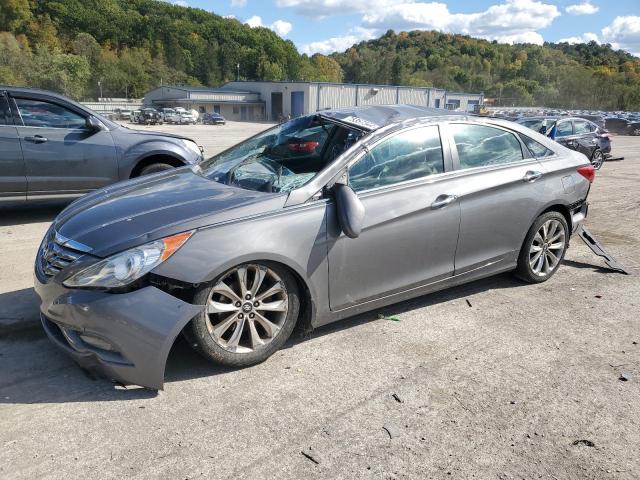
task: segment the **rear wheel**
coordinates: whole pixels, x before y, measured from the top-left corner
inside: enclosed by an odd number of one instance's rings
[[[530,283],[540,283],[549,279],[558,269],[568,247],[569,235],[569,227],[564,217],[561,213],[553,211],[542,215],[534,222],[527,235],[519,255],[516,275],[523,280]]]
[[[602,166],[604,162],[604,155],[600,149],[596,149],[593,153],[592,155],[591,162],[593,166],[596,170],[599,170]]]
[[[184,333],[191,345],[204,356],[216,363],[234,367],[244,367],[264,361],[282,346],[290,336],[298,319],[300,303],[297,282],[287,270],[279,265],[265,262],[246,264],[235,267],[224,274],[211,285],[201,289],[196,293],[195,303],[206,305],[206,309],[187,326]]]
[[[139,176],[142,176],[157,173],[175,168],[175,167],[169,164],[159,162],[161,163],[154,163],[147,166],[143,168],[140,172]]]

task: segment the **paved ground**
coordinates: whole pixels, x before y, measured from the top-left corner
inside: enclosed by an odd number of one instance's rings
[[[615,138],[615,151],[627,159],[604,165],[592,189],[588,227],[635,275],[625,276],[611,272],[575,238],[564,265],[550,282],[530,287],[504,275],[401,304],[320,329],[307,339],[296,339],[264,364],[235,372],[211,366],[179,342],[170,356],[165,391],[158,394],[138,389],[119,390],[107,381],[90,379],[48,342],[36,326],[37,310],[29,285],[34,254],[55,208],[0,212],[0,359],[0,478],[28,479],[37,478],[350,478],[637,479],[640,475],[640,257],[637,244],[640,237],[640,138]],[[229,131],[251,133],[244,125],[227,127],[188,127],[182,128],[211,150],[231,142]],[[400,321],[378,320],[378,313],[398,315]],[[630,381],[618,380],[624,372]]]

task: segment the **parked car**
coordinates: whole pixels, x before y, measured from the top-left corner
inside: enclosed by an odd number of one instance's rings
[[[630,126],[629,122],[626,118],[618,117],[607,117],[605,120],[605,128],[611,132],[616,134],[623,135],[630,135]]]
[[[146,125],[150,125],[163,124],[163,117],[158,111],[153,108],[143,108],[138,116],[137,123]]]
[[[177,114],[177,122],[175,123],[182,124],[188,124],[195,125],[197,122],[197,118],[190,112],[184,112]]]
[[[165,123],[174,123],[174,119],[176,114],[175,110],[172,108],[162,108],[160,111],[162,118]]]
[[[265,360],[283,345],[296,325],[315,327],[389,304],[510,270],[528,283],[546,282],[558,270],[571,237],[587,214],[587,197],[595,170],[585,157],[516,123],[418,107],[395,105],[330,110],[292,120],[259,134],[200,164],[107,187],[72,204],[53,221],[40,247],[35,264],[35,289],[39,297],[43,328],[50,339],[86,368],[97,369],[117,381],[162,389],[166,358],[180,331],[204,357],[226,366],[243,367]],[[281,143],[308,137],[308,131],[319,146],[301,149],[297,160]],[[288,152],[283,159],[276,151]]]
[[[600,169],[606,159],[610,156],[611,148],[611,137],[608,131],[600,128],[592,122],[581,118],[561,117],[527,117],[516,120],[518,123],[547,136],[570,149],[575,150],[585,155],[591,162],[596,169]]]
[[[132,119],[132,110],[128,109],[117,108],[116,107],[115,112],[117,114],[118,120],[126,120],[128,121]]]
[[[3,203],[53,199],[71,199],[118,181],[200,162],[203,158],[199,147],[194,141],[183,136],[135,130],[119,125],[75,102],[55,93],[32,89],[0,86],[0,158],[0,199]]]
[[[221,114],[213,112],[214,113],[204,113],[202,116],[202,123],[206,125],[226,125],[226,120]]]

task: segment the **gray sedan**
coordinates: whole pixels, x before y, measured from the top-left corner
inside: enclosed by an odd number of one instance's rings
[[[546,282],[559,267],[572,234],[587,215],[586,199],[595,173],[587,158],[525,127],[512,123],[410,106],[371,106],[322,112],[287,122],[260,134],[200,164],[110,186],[76,201],[56,218],[41,245],[35,265],[35,288],[41,300],[42,325],[50,338],[85,368],[97,369],[110,378],[155,389],[162,388],[167,355],[181,332],[204,357],[221,364],[240,367],[263,361],[283,345],[296,325],[312,328],[396,302],[506,271],[514,271],[524,282]]]
[[[69,200],[81,196],[90,191],[119,181],[195,163],[203,159],[201,150],[194,141],[182,136],[130,129],[117,124],[77,103],[53,92],[26,88],[0,86],[0,205],[54,199]]]

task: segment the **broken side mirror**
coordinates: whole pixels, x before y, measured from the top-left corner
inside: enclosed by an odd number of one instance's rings
[[[365,213],[365,208],[355,192],[346,182],[335,183],[333,188],[336,202],[338,221],[342,231],[350,238],[357,238],[360,234],[364,223]]]

